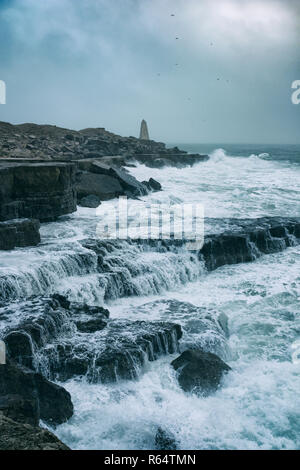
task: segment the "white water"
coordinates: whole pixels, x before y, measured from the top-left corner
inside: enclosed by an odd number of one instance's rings
[[[176,292],[168,292],[163,298],[173,298],[226,313],[229,318],[231,360],[227,361],[233,369],[224,380],[222,388],[213,396],[206,398],[197,398],[181,391],[169,364],[172,358],[168,357],[151,364],[143,376],[135,383],[125,382],[121,384],[108,386],[83,385],[73,380],[67,385],[75,401],[76,413],[69,423],[61,426],[58,431],[59,437],[76,448],[109,449],[154,449],[154,436],[158,425],[170,430],[176,435],[181,449],[300,449],[300,415],[300,365],[291,362],[292,346],[300,335],[300,285],[299,280],[300,248],[292,248],[283,253],[267,256],[254,263],[221,268]],[[144,308],[139,311],[138,307],[150,299],[136,298],[131,300],[125,299],[110,305],[111,315],[116,317],[152,319],[174,320],[184,324],[186,320],[181,318],[178,311],[168,316],[160,315],[160,309]]]
[[[232,370],[225,378],[219,391],[206,399],[184,393],[180,389],[170,365],[172,357],[168,356],[149,364],[138,381],[107,385],[91,385],[74,380],[64,385],[71,392],[75,407],[75,415],[69,422],[57,428],[55,432],[67,444],[76,449],[154,449],[154,438],[158,426],[171,431],[182,449],[300,449],[300,363],[292,362],[293,346],[300,340],[300,247],[291,248],[282,253],[266,256],[253,263],[220,268],[209,274],[187,253],[140,253],[130,247],[119,251],[128,269],[128,277],[137,290],[138,296],[110,300],[108,306],[112,318],[171,320],[181,323],[186,331],[182,341],[219,347],[215,340],[214,331],[202,334],[198,310],[189,315],[184,313],[184,305],[166,311],[162,302],[173,298],[180,302],[188,302],[206,311],[224,313],[229,317],[229,349],[223,352]],[[247,218],[265,216],[299,216],[299,197],[300,167],[284,161],[265,160],[256,156],[245,158],[233,158],[218,150],[213,153],[210,161],[185,169],[170,168],[159,170],[139,166],[131,171],[140,181],[152,177],[161,182],[164,191],[147,196],[143,201],[164,203],[199,202],[204,204],[206,217],[230,217]],[[95,210],[81,208],[77,213],[56,223],[43,225],[42,232],[44,245],[31,250],[17,250],[0,257],[0,278],[10,272],[15,275],[14,282],[19,288],[13,291],[12,298],[46,291],[67,293],[71,299],[101,305],[104,301],[104,284],[95,271],[95,256],[80,246],[77,240],[95,236],[97,220]],[[205,226],[206,233],[224,229],[222,221],[211,222]],[[141,269],[140,273],[133,275],[134,268]],[[40,264],[45,274],[41,280]],[[115,202],[107,202],[102,205],[108,207]],[[140,202],[134,200],[131,204],[138,206]]]

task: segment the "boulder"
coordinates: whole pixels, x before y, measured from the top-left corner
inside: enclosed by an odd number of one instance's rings
[[[117,179],[110,176],[100,174],[84,172],[79,175],[79,180],[76,185],[79,198],[83,198],[87,196],[93,195],[98,197],[102,201],[112,199],[118,197],[124,193],[123,189]]]
[[[40,243],[40,235],[39,231],[40,225],[39,221],[34,219],[16,219],[7,221],[4,222],[0,222],[0,250],[10,250],[16,247],[34,246]]]
[[[73,415],[73,407],[70,395],[64,388],[50,382],[40,374],[26,368],[14,364],[10,363],[0,366],[0,397],[5,397],[6,404],[9,404],[7,396],[17,396],[24,400],[23,404],[18,404],[19,407],[26,407],[27,411],[30,406],[33,411],[32,418],[33,421],[37,419],[35,409],[39,410],[39,418],[50,424],[60,424],[68,420]],[[24,415],[23,411],[20,415]]]
[[[101,201],[99,197],[91,194],[85,197],[84,197],[80,200],[79,205],[82,207],[93,208],[97,208],[101,203]]]
[[[231,368],[217,356],[214,354],[200,350],[186,350],[177,358],[171,364],[176,371],[178,371],[178,381],[181,387],[184,391],[197,393],[205,396],[217,390],[220,384],[223,374],[231,370]]]
[[[121,169],[117,168],[110,168],[109,173],[116,178],[117,178],[124,190],[131,195],[135,197],[144,196],[148,194],[148,192],[147,188],[143,184],[136,180],[133,176]]]
[[[13,331],[4,336],[4,340],[6,347],[7,355],[11,358],[25,366],[31,368],[33,364],[33,342],[31,337],[29,333],[21,330],[16,330],[18,331]]]
[[[119,183],[123,190],[123,193],[127,193],[131,196],[137,197],[146,195],[148,191],[146,186],[138,181],[124,169],[113,166],[108,165],[98,160],[90,160],[86,161],[78,162],[79,168],[86,171],[100,175],[104,175],[108,177],[115,178]]]
[[[162,188],[161,184],[152,178],[150,178],[148,182],[146,181],[142,181],[142,184],[147,187],[149,191],[158,191],[162,190]]]
[[[24,424],[16,422],[0,413],[0,450],[70,450],[67,446],[60,441],[57,437],[47,430],[32,426],[28,424]]]
[[[152,178],[150,178],[148,182],[150,186],[153,190],[154,191],[160,191],[162,188],[161,184],[159,182]]]

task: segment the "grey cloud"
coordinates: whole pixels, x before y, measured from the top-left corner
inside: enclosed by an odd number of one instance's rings
[[[300,108],[290,103],[290,87],[293,80],[300,78],[299,55],[300,16],[299,2],[292,0],[83,0],[15,0],[7,3],[0,0],[1,76],[7,83],[7,105],[0,107],[0,120],[47,122],[77,129],[89,126],[102,126],[124,135],[137,135],[140,118],[147,118],[152,136],[157,140],[191,142],[275,141],[294,142],[299,141]]]

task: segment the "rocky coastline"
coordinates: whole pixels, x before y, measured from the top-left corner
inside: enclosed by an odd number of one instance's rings
[[[102,128],[75,131],[54,126],[30,124],[14,125],[0,121],[0,223],[10,221],[10,222],[0,226],[0,249],[10,249],[16,246],[32,246],[38,244],[37,224],[34,220],[45,222],[54,221],[59,217],[76,211],[77,203],[85,207],[97,207],[104,201],[123,195],[133,199],[161,189],[160,183],[154,180],[139,182],[125,170],[124,166],[133,166],[139,162],[151,167],[176,166],[180,167],[189,166],[208,159],[207,155],[191,155],[177,148],[167,149],[164,143],[130,137],[122,137],[109,132]],[[25,223],[21,224],[14,219],[30,219]]]
[[[70,300],[66,295],[50,291],[51,279],[46,276],[42,266],[39,272],[42,279],[35,294],[20,293],[17,280],[8,274],[0,279],[0,338],[6,345],[7,363],[0,365],[0,450],[17,449],[69,450],[52,433],[41,427],[41,422],[54,428],[72,418],[74,412],[71,394],[62,386],[58,384],[74,378],[92,383],[112,383],[124,380],[138,380],[148,363],[170,356],[169,361],[181,388],[187,393],[194,393],[206,396],[215,392],[231,369],[226,362],[226,347],[229,334],[226,315],[199,310],[199,320],[202,332],[212,331],[216,339],[214,344],[202,342],[201,348],[189,344],[187,326],[177,321],[144,321],[137,316],[135,320],[112,318],[108,309],[99,306]],[[41,223],[55,221],[58,217],[76,212],[77,202],[85,207],[97,207],[101,202],[123,195],[137,199],[153,191],[163,190],[160,183],[152,178],[141,182],[132,177],[124,167],[141,163],[150,167],[175,166],[181,167],[207,160],[207,156],[186,154],[178,149],[166,149],[165,145],[157,142],[117,136],[102,129],[87,129],[77,132],[50,126],[27,124],[16,126],[0,122],[0,250],[38,246],[41,241],[39,230]],[[137,279],[146,276],[154,291],[164,286],[164,280],[159,271],[157,277],[151,276],[143,258],[146,253],[177,254],[184,250],[184,241],[164,240],[112,241],[83,238],[78,242],[83,251],[76,260],[78,272],[97,276],[105,301],[139,294]],[[202,248],[189,256],[194,268],[210,272],[224,265],[250,262],[266,254],[276,253],[300,243],[300,219],[276,217],[246,220],[240,219],[223,220],[224,230],[211,233],[206,237]],[[156,448],[176,449],[176,438],[160,427],[155,436]],[[192,280],[193,272],[183,267],[178,276],[181,282]],[[63,267],[70,278],[78,273],[65,265],[71,260],[68,252],[68,260],[62,260]],[[172,305],[173,310],[197,308],[187,305]]]

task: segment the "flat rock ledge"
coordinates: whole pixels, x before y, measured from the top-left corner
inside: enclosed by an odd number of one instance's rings
[[[216,269],[221,266],[247,262],[252,262],[263,255],[280,252],[288,248],[300,244],[300,218],[266,217],[257,219],[225,219],[224,222],[228,224],[228,229],[220,233],[209,235],[205,238],[204,244],[202,248],[199,252],[199,258],[204,260],[206,266],[209,271]]]
[[[6,417],[0,412],[0,450],[56,450],[65,451],[70,449],[48,430],[26,424],[16,422],[11,419]]]

